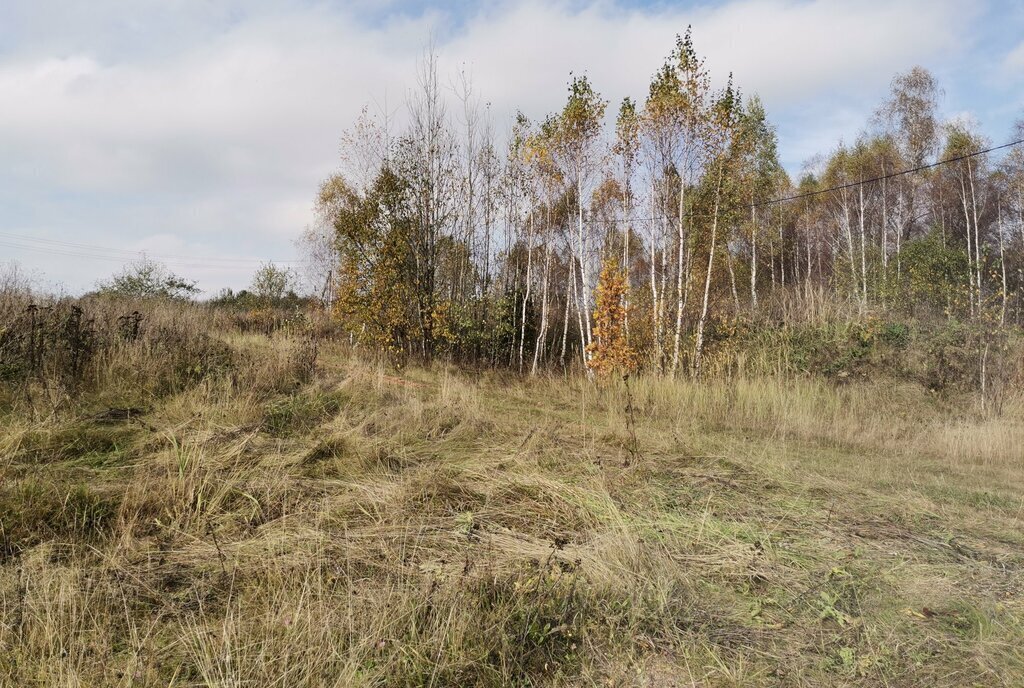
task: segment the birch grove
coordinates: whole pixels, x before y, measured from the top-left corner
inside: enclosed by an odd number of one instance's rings
[[[317,197],[321,229],[308,233],[318,260],[317,287],[357,344],[399,357],[449,358],[487,366],[508,366],[533,376],[550,369],[586,365],[593,346],[595,280],[603,264],[613,257],[622,270],[623,332],[643,369],[699,376],[724,333],[746,324],[796,318],[828,299],[860,310],[1021,322],[1024,284],[1024,154],[1018,145],[995,157],[973,123],[940,119],[936,79],[919,66],[895,78],[887,97],[850,146],[841,142],[811,161],[792,180],[780,162],[777,136],[762,101],[710,73],[687,30],[651,77],[644,100],[623,99],[615,110],[587,77],[571,74],[562,107],[534,121],[519,113],[505,135],[469,78],[461,74],[447,89],[435,54],[424,59],[399,132],[392,132],[393,120],[366,113],[345,136],[342,171],[325,181]]]

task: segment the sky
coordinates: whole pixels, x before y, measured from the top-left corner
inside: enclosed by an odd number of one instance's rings
[[[745,94],[759,93],[779,134],[782,162],[794,174],[805,160],[859,134],[886,93],[893,75],[919,64],[933,71],[945,91],[940,104],[943,116],[971,118],[994,144],[1008,140],[1014,120],[1024,117],[1024,2],[988,0],[733,0],[719,3],[624,0],[486,0],[439,3],[411,0],[333,2],[242,0],[0,0],[0,264],[15,261],[44,285],[80,293],[142,253],[162,261],[211,295],[223,287],[244,288],[260,261],[296,261],[295,238],[314,221],[313,200],[319,182],[340,167],[340,139],[364,106],[400,113],[426,46],[434,44],[446,84],[464,71],[491,107],[497,132],[507,131],[516,109],[537,120],[562,106],[570,73],[584,73],[613,105],[627,95],[642,101],[651,76],[673,47],[674,36],[692,25],[695,45],[720,83],[730,71]]]

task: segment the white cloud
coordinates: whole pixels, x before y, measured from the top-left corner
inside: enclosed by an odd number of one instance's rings
[[[33,38],[0,55],[0,148],[6,164],[0,175],[25,193],[39,195],[27,224],[58,239],[100,230],[111,238],[172,233],[228,254],[262,251],[287,252],[287,240],[311,220],[310,204],[317,182],[336,166],[339,137],[367,101],[384,97],[396,104],[414,82],[414,64],[432,33],[438,37],[443,69],[451,74],[465,64],[483,98],[493,103],[499,133],[517,107],[536,118],[561,106],[569,71],[586,71],[606,98],[643,97],[648,79],[671,48],[674,36],[693,23],[696,46],[720,80],[731,69],[743,91],[762,93],[770,112],[794,114],[825,92],[854,101],[877,95],[895,71],[955,53],[974,4],[965,0],[841,1],[739,0],[716,7],[627,9],[605,0],[590,3],[537,2],[487,4],[452,30],[450,15],[437,11],[370,22],[359,9],[331,10],[320,4],[284,11],[272,4],[181,2],[173,13],[161,3],[139,3],[126,15],[120,2],[91,5],[88,13],[73,12],[47,33],[42,12],[26,0],[16,27]],[[48,211],[44,199],[57,191],[83,195],[92,207],[78,219]],[[800,140],[819,141],[850,117],[792,118],[806,127]],[[88,282],[90,266],[81,264],[70,281]],[[0,230],[12,225],[0,209]]]
[[[1024,74],[1024,41],[1023,41],[1007,54],[1003,62],[1003,68],[1006,74],[1020,80]]]
[[[695,45],[721,80],[731,70],[744,90],[759,92],[770,105],[785,106],[818,93],[822,88],[858,91],[887,83],[894,72],[956,50],[963,43],[958,32],[974,13],[973,4],[957,0],[851,3],[826,1],[741,0],[718,7],[695,10],[662,10],[648,15],[597,2],[576,13],[563,4],[530,2],[470,23],[467,33],[445,48],[453,59],[469,61],[484,84],[502,84],[503,96],[516,103],[558,105],[569,70],[586,70],[606,96],[646,93],[647,80],[673,46],[674,36],[693,24]]]

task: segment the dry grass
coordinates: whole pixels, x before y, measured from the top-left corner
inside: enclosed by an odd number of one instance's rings
[[[228,330],[218,339],[233,352],[229,370],[161,390],[145,386],[145,415],[135,421],[96,412],[138,399],[138,391],[112,382],[63,412],[34,415],[21,400],[7,407],[0,445],[0,684],[16,686],[235,686],[608,685],[625,686],[1018,685],[1024,672],[1024,540],[1019,527],[1024,508],[1024,405],[1010,396],[998,416],[983,413],[971,397],[941,398],[912,383],[860,382],[839,386],[812,378],[725,378],[700,384],[654,378],[633,380],[641,459],[624,466],[629,447],[621,390],[576,377],[530,380],[436,368],[391,372],[322,344],[315,376],[298,385],[311,358],[301,338],[244,336]],[[124,358],[108,361],[111,382]]]

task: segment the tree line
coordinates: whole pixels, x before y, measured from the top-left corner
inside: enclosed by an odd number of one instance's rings
[[[488,109],[465,76],[450,87],[441,83],[436,55],[425,56],[408,107],[407,123],[397,132],[389,118],[364,112],[343,138],[343,171],[324,180],[316,197],[321,228],[308,231],[306,245],[320,270],[324,297],[354,343],[399,357],[445,358],[535,372],[543,368],[593,364],[601,349],[601,332],[614,331],[634,364],[668,373],[700,375],[709,341],[737,322],[772,323],[828,298],[863,312],[885,310],[917,317],[976,319],[1001,325],[1020,324],[1024,273],[1024,146],[1012,147],[997,160],[975,124],[939,119],[940,85],[920,66],[894,77],[888,96],[857,138],[809,161],[794,181],[780,165],[776,131],[757,95],[744,96],[730,77],[717,89],[687,29],[652,78],[643,103],[626,98],[614,110],[585,75],[572,75],[563,108],[536,122],[518,113],[507,136],[498,137]],[[617,293],[614,312],[595,313],[595,294]],[[1024,138],[1024,122],[1014,137]]]

